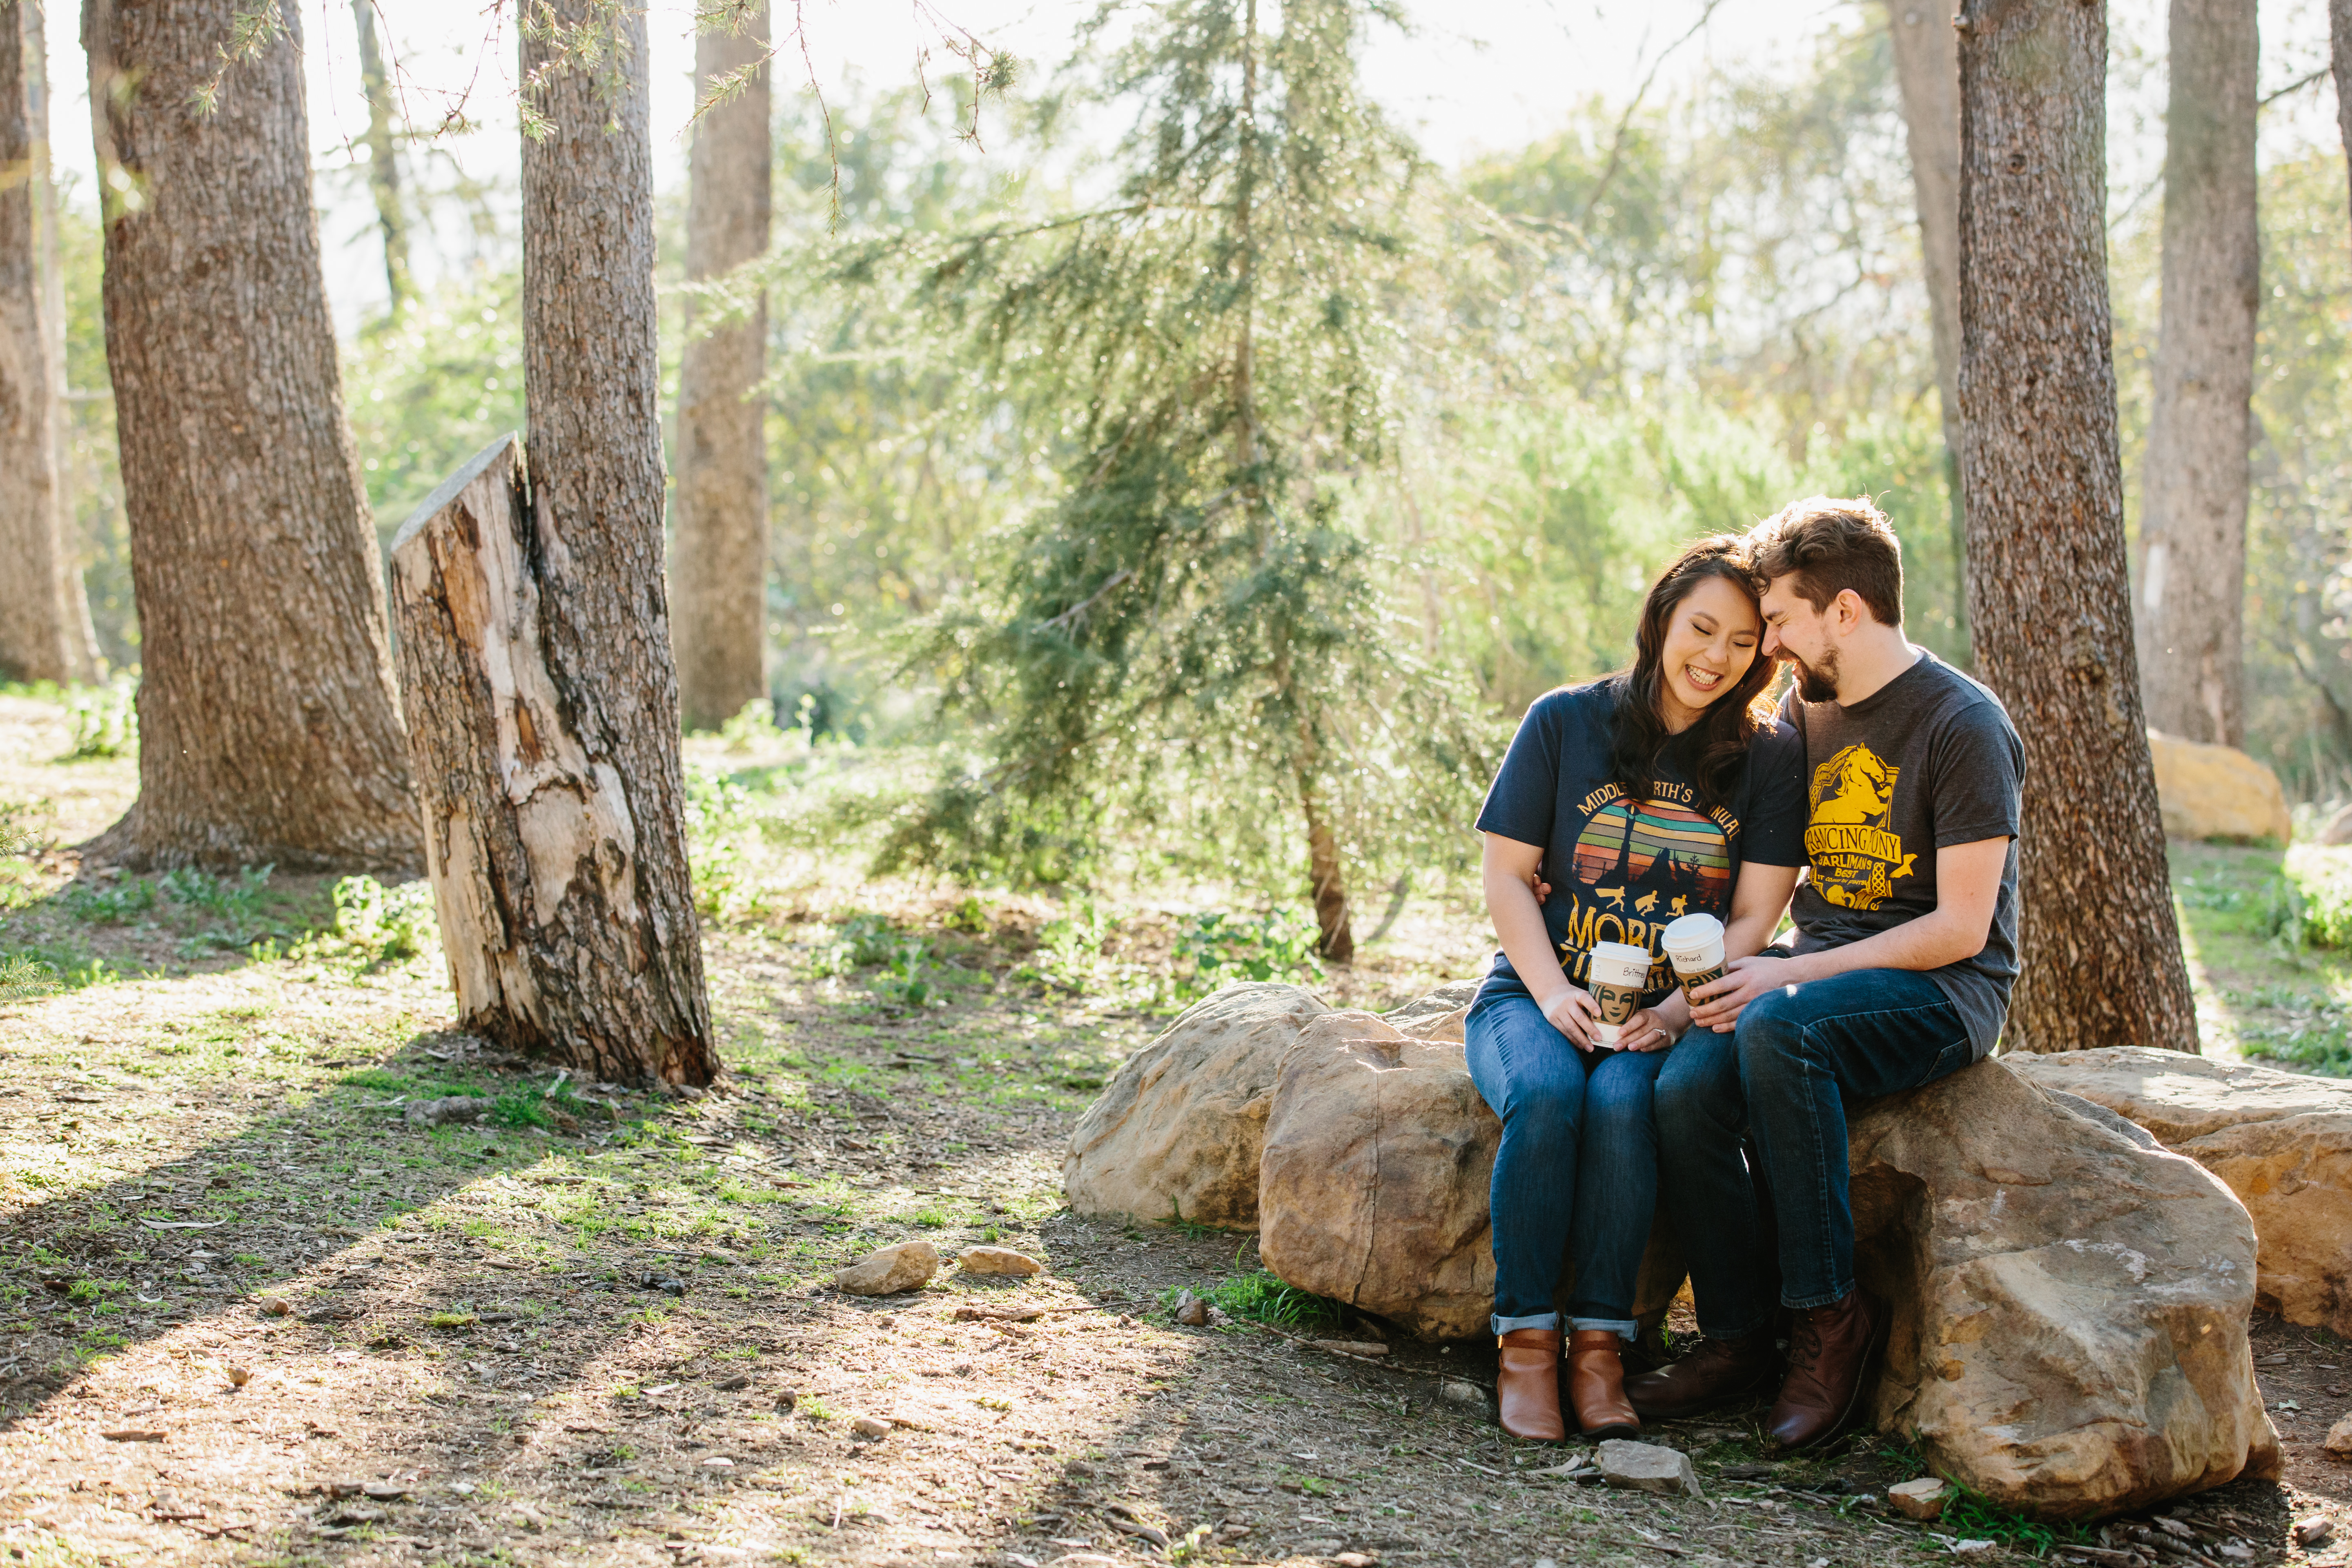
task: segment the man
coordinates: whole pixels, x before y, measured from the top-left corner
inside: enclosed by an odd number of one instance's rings
[[[1782,710],[1805,741],[1810,807],[1805,843],[1809,874],[1793,899],[1794,942],[1738,962],[1695,997],[1693,1027],[1673,1050],[1655,1085],[1663,1196],[1688,1258],[1703,1342],[1689,1356],[1626,1385],[1642,1415],[1670,1419],[1761,1390],[1776,1368],[1774,1273],[1755,1180],[1760,1176],[1777,1226],[1779,1304],[1794,1311],[1785,1377],[1766,1424],[1770,1438],[1793,1449],[1826,1441],[1850,1421],[1889,1327],[1887,1307],[1855,1282],[1845,1105],[1927,1084],[1989,1054],[2000,1034],[2016,971],[2017,861],[2022,748],[1993,694],[1904,637],[1900,546],[1885,517],[1866,499],[1795,502],[1751,533],[1766,626],[1762,651],[1792,664],[1797,682]],[[1740,1142],[1752,1134],[1759,1163],[1752,1173]]]

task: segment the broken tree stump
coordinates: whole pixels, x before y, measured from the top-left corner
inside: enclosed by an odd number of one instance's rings
[[[633,780],[614,735],[608,682],[659,682],[667,672],[626,668],[627,637],[614,637],[609,669],[569,672],[551,655],[545,616],[562,573],[534,535],[521,442],[510,435],[480,452],[428,498],[398,532],[389,557],[402,699],[425,830],[427,867],[463,1028],[607,1080],[709,1083],[717,1068],[686,861],[675,725],[670,729],[667,779]]]

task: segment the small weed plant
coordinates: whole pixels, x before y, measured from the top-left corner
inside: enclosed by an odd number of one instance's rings
[[[1014,977],[1074,993],[1103,990],[1104,947],[1118,923],[1091,899],[1080,898],[1062,915],[1040,929],[1037,948],[1027,964]]]
[[[2264,933],[2289,954],[2305,949],[2340,950],[2352,946],[2352,870],[2336,862],[2318,862],[2291,857],[2282,875],[2269,884],[2263,896],[2262,924]]]
[[[125,680],[106,685],[76,689],[68,700],[68,717],[72,739],[63,762],[124,757],[136,753],[138,736],[134,686]]]
[[[888,917],[876,913],[861,913],[849,916],[837,926],[831,941],[819,946],[812,955],[811,969],[818,976],[846,976],[863,969],[887,964],[900,953],[905,936]]]
[[[1200,1298],[1225,1312],[1229,1317],[1292,1329],[1335,1327],[1343,1320],[1340,1304],[1290,1285],[1263,1268],[1255,1273],[1227,1279],[1197,1293]],[[1171,1289],[1160,1298],[1162,1308],[1171,1308],[1179,1291]]]
[[[371,877],[361,875],[340,879],[331,891],[336,910],[335,932],[348,948],[373,966],[400,961],[425,952],[437,938],[436,918],[430,882],[419,879],[388,888]]]

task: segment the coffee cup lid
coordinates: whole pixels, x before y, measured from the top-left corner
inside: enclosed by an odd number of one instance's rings
[[[1647,966],[1651,961],[1651,955],[1647,949],[1631,944],[1603,941],[1593,943],[1591,950],[1593,958],[1625,963],[1638,963]]]
[[[1683,915],[1668,924],[1662,933],[1661,942],[1669,946],[1694,947],[1719,939],[1725,931],[1721,922],[1715,915],[1701,912]]]

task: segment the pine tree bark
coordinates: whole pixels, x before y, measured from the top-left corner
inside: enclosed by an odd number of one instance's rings
[[[352,0],[361,76],[369,118],[363,143],[369,148],[369,183],[378,215],[388,293],[388,315],[396,316],[413,293],[406,228],[394,133],[394,102],[389,77],[378,45],[374,26],[374,0]]]
[[[98,160],[106,191],[103,302],[142,649],[140,800],[87,852],[135,866],[274,863],[285,868],[409,868],[419,859],[418,823],[388,657],[378,552],[345,412],[314,216],[296,11],[255,58],[226,68],[214,113],[201,112],[194,98],[221,67],[240,0],[88,0],[82,15]]]
[[[2137,681],[2125,551],[2105,259],[2104,132],[2106,26],[2104,5],[2067,0],[1967,0],[1959,47],[1962,125],[1960,223],[1962,469],[1969,503],[1969,587],[1979,671],[2007,705],[2023,742],[2026,762],[2021,875],[2022,968],[2004,1035],[2007,1048],[2048,1051],[2129,1044],[2196,1051],[2195,1017],[2168,883],[2164,839]]]
[[[42,0],[24,0],[27,97],[34,139],[32,174],[38,238],[37,253],[53,399],[63,396],[68,387],[66,363],[66,316],[63,294],[59,195],[54,168],[45,9]],[[100,647],[89,606],[84,578],[78,563],[81,546],[72,485],[70,421],[54,405],[51,420],[61,537],[66,558],[65,578],[69,655],[75,681],[93,684],[108,679],[107,662]]]
[[[46,135],[36,124],[39,65],[27,32],[37,37],[26,0],[0,2],[0,170],[21,171],[19,177],[0,182],[0,673],[15,679],[68,682],[79,678],[73,564],[66,550],[56,461],[55,394],[39,267],[36,158],[45,150]]]
[[[525,12],[521,64],[531,125],[521,159],[528,487],[518,489],[511,447],[491,447],[441,489],[404,528],[393,550],[404,681],[443,942],[467,1028],[611,1080],[709,1083],[717,1070],[685,842],[677,683],[661,573],[663,490],[654,286],[654,217],[644,15],[585,0],[531,0]]]
[[[766,316],[763,291],[740,319],[699,335],[695,327],[710,308],[689,299],[679,383],[677,480],[671,569],[681,705],[688,729],[712,729],[766,694],[764,615],[768,554],[764,373]],[[696,125],[690,158],[686,270],[690,282],[717,279],[766,252],[771,236],[770,72],[759,64],[734,96],[706,110]],[[696,79],[705,92],[716,79],[760,62],[768,51],[767,12],[763,5],[747,13],[740,31],[705,30],[697,38]]]
[[[1886,0],[1893,57],[1911,168],[1951,494],[1949,525],[1954,563],[1964,574],[1966,555],[1965,491],[1959,481],[1958,456],[1960,443],[1958,382],[1960,346],[1958,252],[1959,126],[1957,32],[1951,26],[1946,0]]]
[[[2141,508],[2142,571],[2137,643],[2147,712],[2152,727],[2202,742],[2241,746],[2244,737],[2242,640],[2252,427],[2251,404],[2260,281],[2256,153],[2257,28],[2255,7],[2245,0],[2171,0],[2159,336]]]
[[[2329,7],[2332,77],[2336,94],[2340,136],[2347,154],[2347,173],[2352,173],[2352,0],[2329,0]]]

